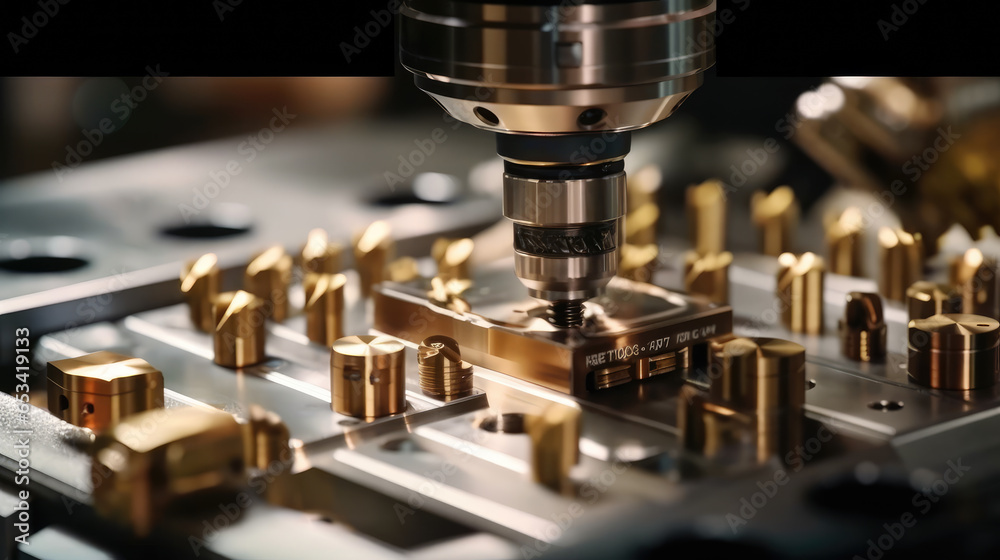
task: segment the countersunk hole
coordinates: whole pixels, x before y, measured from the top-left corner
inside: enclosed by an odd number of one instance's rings
[[[62,411],[69,409],[69,403],[68,398],[64,395],[59,395],[58,400],[59,406],[59,410]]]
[[[12,259],[7,259],[0,261],[0,269],[12,272],[21,273],[42,273],[63,272],[72,270],[83,267],[89,264],[87,260],[74,257],[40,256],[29,256],[24,258]]]
[[[868,404],[869,408],[881,411],[896,411],[902,409],[905,404],[901,401],[878,400],[880,401],[874,401]]]
[[[495,126],[499,124],[499,120],[497,116],[491,111],[483,107],[476,106],[473,111],[476,116],[484,123],[491,126]]]
[[[411,452],[420,450],[419,445],[413,440],[409,438],[397,438],[386,442],[381,445],[382,450],[397,452]]]
[[[578,118],[578,125],[583,128],[589,128],[598,124],[604,120],[607,114],[603,109],[597,108],[590,108],[581,112]]]
[[[518,413],[507,413],[486,418],[479,424],[479,428],[492,433],[520,434],[525,433],[525,418],[524,414]]]
[[[83,409],[83,414],[89,415],[94,413],[94,406],[93,404],[88,402],[84,404]]]
[[[806,389],[807,391],[812,389],[816,387],[816,381],[812,379],[808,379],[806,385]]]
[[[250,227],[237,227],[206,224],[191,224],[164,228],[161,233],[167,236],[188,239],[216,239],[236,236],[245,234],[250,231]]]

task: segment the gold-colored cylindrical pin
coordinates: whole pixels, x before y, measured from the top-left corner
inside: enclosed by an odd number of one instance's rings
[[[994,318],[1000,317],[1000,292],[1000,282],[997,277],[998,273],[997,263],[995,259],[985,257],[979,249],[971,248],[962,256],[952,260],[950,270],[950,282],[960,294],[962,301],[962,313],[982,315]]]
[[[164,406],[164,385],[162,373],[144,360],[106,351],[100,351],[74,358],[52,361],[47,364],[48,394],[48,406],[51,413],[64,421],[98,432],[113,427],[130,415]]]
[[[404,345],[397,340],[384,336],[349,336],[333,342],[331,358],[331,385],[333,390],[332,409],[339,413],[359,418],[372,419],[403,412],[406,408],[405,390]]]
[[[287,426],[276,413],[267,410],[257,405],[251,405],[246,422],[241,425],[244,443],[244,462],[247,466],[271,473],[279,472],[290,466],[292,459],[290,447],[290,433]]]
[[[823,259],[812,253],[806,253],[800,256],[789,253],[784,253],[779,256],[779,269],[777,277],[777,295],[782,304],[782,321],[786,328],[795,333],[821,334],[824,327],[823,303],[825,270]]]
[[[559,492],[571,491],[572,485],[569,476],[572,468],[579,460],[580,418],[582,413],[578,407],[561,404],[551,404],[539,415],[528,415],[525,420],[525,427],[532,444],[532,474],[535,481]]]
[[[826,240],[828,244],[830,272],[837,274],[849,276],[861,276],[861,236],[863,225],[863,217],[861,211],[855,207],[849,207],[836,219],[827,224],[826,231]]]
[[[943,390],[972,390],[990,387],[1000,381],[1000,323],[992,318],[971,314],[944,314],[910,321],[908,327],[908,372],[913,381],[922,385]]]
[[[327,232],[323,229],[318,228],[310,231],[301,251],[301,258],[302,268],[305,275],[314,274],[335,274],[341,271],[342,259],[343,246],[329,240]]]
[[[421,389],[424,394],[441,400],[448,401],[470,395],[473,388],[473,369],[471,364],[462,360],[459,345],[451,338],[440,334],[423,340],[418,348],[417,357]]]
[[[412,257],[406,256],[395,259],[389,263],[387,269],[387,276],[390,281],[400,283],[404,283],[412,281],[419,277],[419,266],[417,260]]]
[[[282,322],[288,317],[288,290],[292,275],[292,259],[281,246],[273,246],[254,257],[247,266],[244,278],[244,289],[260,298],[265,303],[264,312],[266,317],[277,322]]]
[[[879,230],[878,237],[880,248],[880,258],[881,268],[879,276],[879,291],[883,297],[895,301],[905,301],[906,291],[913,283],[922,279],[924,255],[922,240],[920,234],[911,234],[899,229],[884,227]]]
[[[725,243],[727,216],[726,199],[723,183],[717,180],[711,180],[687,188],[686,195],[686,211],[689,228],[689,239],[695,252],[700,256],[722,253],[725,249]]]
[[[733,254],[728,252],[700,255],[695,251],[688,251],[685,256],[685,270],[684,274],[685,290],[689,293],[704,296],[716,303],[726,303],[729,299],[729,268],[733,260]]]
[[[842,352],[845,357],[854,360],[868,362],[879,362],[884,360],[886,352],[886,340],[887,328],[884,319],[882,304],[880,296],[874,293],[852,292],[847,295],[844,315],[839,324]]]
[[[192,323],[201,331],[210,332],[214,329],[214,319],[211,312],[212,300],[219,291],[219,279],[220,275],[217,256],[212,253],[208,253],[191,262],[187,263],[182,271],[180,279],[180,288],[187,302]]]
[[[470,261],[474,248],[474,241],[468,238],[456,239],[438,238],[432,246],[432,257],[436,261],[438,269],[437,275],[445,282],[471,282],[471,269]]]
[[[659,247],[655,244],[640,245],[624,244],[620,250],[620,261],[617,275],[634,281],[650,283],[658,265]]]
[[[909,321],[916,319],[923,319],[935,315],[942,314],[961,313],[963,305],[961,294],[952,286],[947,284],[942,284],[926,281],[914,282],[906,291]]]
[[[215,298],[213,308],[216,325],[214,333],[214,362],[225,367],[240,368],[263,362],[266,358],[265,349],[266,331],[264,327],[265,319],[265,304],[262,299],[246,291],[223,292]]]
[[[361,232],[355,235],[353,239],[353,252],[356,266],[360,279],[362,297],[369,298],[373,286],[382,282],[386,277],[387,266],[392,257],[394,250],[394,242],[391,237],[391,228],[387,222],[377,221],[371,224]]]
[[[753,194],[751,201],[751,207],[752,219],[760,230],[761,240],[760,245],[762,254],[776,256],[793,249],[793,241],[799,220],[799,205],[793,190],[787,186],[782,186],[767,194],[758,191]]]
[[[343,274],[324,274],[315,273],[306,276],[303,283],[305,291],[306,300],[305,307],[307,335],[309,340],[325,346],[330,346],[338,339],[343,337],[344,303],[344,289],[347,277]]]

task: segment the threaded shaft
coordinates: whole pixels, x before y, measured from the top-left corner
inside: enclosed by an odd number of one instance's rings
[[[473,390],[473,374],[472,367],[468,362],[462,361],[457,343],[452,339],[442,336],[433,336],[423,341],[419,347],[417,355],[420,384],[423,394],[447,401],[468,395]]]
[[[553,302],[549,305],[549,314],[548,319],[550,323],[556,326],[564,328],[570,328],[582,326],[584,319],[584,313],[585,309],[583,300],[565,300]]]

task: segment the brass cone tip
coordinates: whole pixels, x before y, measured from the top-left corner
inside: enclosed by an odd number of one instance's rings
[[[872,293],[852,292],[847,296],[844,315],[839,325],[842,347],[842,353],[848,358],[859,361],[876,362],[884,360],[886,352],[886,338],[887,328],[884,320],[882,303],[879,295]]]
[[[944,390],[973,390],[994,386],[1000,379],[1000,350],[1000,322],[992,318],[971,314],[941,314],[922,319],[910,320],[908,327],[908,373],[913,380],[921,385]]]
[[[963,256],[953,259],[950,264],[950,281],[960,295],[962,302],[961,312],[982,315],[995,318],[1000,317],[1000,283],[997,278],[998,274],[997,263],[995,259],[985,257],[979,248],[971,248],[966,251]]]
[[[733,254],[728,252],[700,255],[695,251],[690,251],[685,254],[685,270],[684,274],[685,290],[691,294],[701,295],[716,303],[726,303],[729,299],[729,268],[733,261]]]
[[[643,245],[635,245],[627,243],[620,248],[620,261],[617,275],[637,282],[651,282],[653,275],[658,264],[659,246],[654,243]]]
[[[823,302],[825,269],[823,259],[808,251],[800,256],[789,253],[783,253],[778,257],[779,267],[777,278],[777,295],[782,304],[782,322],[791,332],[813,334],[820,334],[824,327]]]
[[[265,350],[266,332],[264,326],[266,303],[258,297],[246,291],[241,290],[218,294],[213,302],[213,313],[215,320],[214,339],[215,363],[229,368],[239,368],[260,363],[266,359]]]
[[[686,210],[689,227],[689,239],[696,253],[700,255],[715,254],[723,252],[725,248],[726,225],[726,197],[723,184],[717,180],[711,180],[687,188],[686,195]]]
[[[437,264],[438,270],[437,276],[446,282],[455,281],[471,281],[470,261],[475,247],[473,240],[468,238],[454,239],[438,238],[432,246],[432,257]]]
[[[830,272],[848,276],[859,276],[861,272],[861,234],[864,222],[862,212],[856,207],[849,207],[843,211],[838,218],[830,222],[826,228],[826,238],[829,251]]]
[[[266,316],[277,322],[282,322],[288,317],[288,288],[291,281],[292,271],[292,259],[281,246],[273,246],[254,257],[248,265],[244,277],[244,289],[248,292],[257,296],[266,303]]]
[[[211,310],[212,300],[219,291],[219,278],[220,274],[217,256],[213,253],[208,253],[186,264],[181,273],[180,280],[180,288],[188,303],[191,320],[197,329],[206,332],[211,332],[215,326]]]
[[[424,394],[444,400],[450,400],[467,396],[473,390],[473,370],[470,363],[462,361],[459,347],[455,340],[441,334],[424,339],[418,349],[417,358],[420,377],[420,385]]]
[[[580,418],[582,413],[578,407],[554,403],[550,405],[539,415],[528,415],[525,420],[525,427],[532,444],[532,455],[531,462],[533,479],[537,482],[559,492],[568,492],[573,489],[569,474],[572,468],[579,460]]]
[[[317,228],[310,231],[301,251],[301,259],[303,272],[307,275],[315,273],[322,274],[335,274],[340,272],[343,247],[337,243],[330,242],[327,233],[324,229]]]
[[[331,384],[333,391],[331,406],[334,411],[357,418],[374,419],[402,412],[406,410],[405,388],[404,345],[395,339],[385,336],[365,336],[346,336],[333,343],[331,354]]]
[[[878,231],[878,241],[880,246],[881,260],[881,268],[879,276],[879,291],[882,296],[894,301],[904,301],[908,287],[922,279],[924,258],[921,234],[911,234],[902,230],[883,227]]]
[[[306,300],[305,307],[307,336],[312,341],[325,346],[330,346],[338,339],[343,337],[344,301],[344,288],[346,284],[346,275],[339,274],[312,274],[307,276],[304,281]]]
[[[388,265],[394,251],[394,242],[391,237],[391,226],[385,221],[375,221],[353,237],[353,253],[356,267],[360,277],[362,297],[369,298],[373,286],[382,282],[386,278]]]
[[[74,358],[52,361],[47,363],[48,397],[48,409],[57,417],[72,424],[99,432],[114,426],[130,415],[164,406],[164,385],[162,373],[142,359],[106,351],[100,351]]]
[[[766,255],[777,256],[784,252],[790,251],[799,219],[799,205],[793,190],[787,186],[781,186],[767,194],[759,191],[754,193],[751,200],[751,209],[752,219],[761,231],[761,252]]]

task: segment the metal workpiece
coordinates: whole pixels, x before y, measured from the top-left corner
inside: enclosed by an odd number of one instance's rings
[[[403,412],[406,408],[405,385],[405,346],[389,336],[346,336],[334,342],[331,354],[332,409],[341,414],[369,420]]]
[[[360,284],[362,297],[367,298],[371,295],[372,287],[381,282],[386,278],[388,264],[395,254],[395,244],[391,236],[392,232],[391,226],[385,221],[377,221],[372,223],[363,230],[355,233],[352,239],[353,253],[356,268],[360,277]]]
[[[842,354],[849,359],[864,362],[880,362],[884,360],[886,355],[886,346],[887,326],[884,319],[881,297],[873,293],[852,292],[847,295],[845,305],[843,318],[839,322],[839,334],[842,345]]]
[[[446,402],[470,395],[473,389],[473,366],[462,360],[460,348],[454,340],[446,336],[434,335],[423,340],[416,351],[420,385],[423,394]]]
[[[706,297],[713,302],[722,304],[729,302],[729,269],[733,259],[733,254],[728,252],[700,254],[696,251],[690,251],[685,254],[684,267],[684,280],[685,292]]]
[[[826,224],[826,239],[828,250],[829,269],[831,273],[849,276],[858,276],[862,275],[861,264],[861,237],[864,221],[860,210],[856,207],[848,207],[840,215]]]
[[[438,238],[432,246],[432,257],[437,266],[437,276],[447,283],[462,284],[470,284],[472,279],[471,259],[475,246],[474,240],[467,238],[454,239],[444,238]]]
[[[244,290],[260,298],[264,304],[263,311],[265,317],[279,323],[285,321],[289,314],[288,290],[292,277],[292,259],[281,246],[273,246],[254,257],[247,266],[244,277]]]
[[[994,318],[1000,318],[1000,282],[997,277],[1000,272],[997,265],[996,259],[985,257],[979,248],[971,248],[961,256],[953,259],[950,264],[949,280],[959,293],[962,300],[962,313],[982,315]]]
[[[563,329],[555,327],[546,319],[549,307],[532,299],[523,286],[500,263],[492,269],[481,271],[481,282],[463,294],[464,308],[460,310],[428,299],[430,281],[421,279],[405,284],[384,284],[375,291],[373,327],[376,331],[418,344],[431,332],[453,338],[461,348],[462,358],[477,366],[487,368],[564,393],[581,396],[637,380],[646,367],[649,377],[676,371],[682,362],[678,357],[687,348],[732,330],[732,311],[728,306],[712,304],[701,298],[692,298],[649,284],[614,277],[604,295],[587,303],[587,317],[581,329]]]
[[[798,227],[800,211],[798,202],[792,189],[787,186],[781,186],[766,194],[760,191],[755,192],[751,199],[751,214],[752,220],[759,230],[760,240],[760,250],[764,255],[776,256],[794,250],[795,233]]]
[[[241,424],[244,446],[244,464],[248,467],[273,474],[283,471],[290,467],[293,459],[290,444],[290,436],[289,429],[277,414],[256,405],[252,405],[245,420]]]
[[[725,252],[727,213],[726,196],[722,182],[718,180],[711,180],[686,188],[686,214],[688,223],[689,239],[695,253],[700,256],[719,254]]]
[[[53,361],[47,363],[47,399],[49,411],[58,418],[77,426],[100,432],[115,426],[131,415],[164,406],[164,382],[162,373],[143,359],[105,351],[100,351],[76,357]]]
[[[913,283],[923,279],[924,251],[922,237],[918,234],[911,234],[899,229],[884,227],[878,231],[878,239],[880,250],[880,269],[878,279],[879,291],[882,296],[892,301],[904,301],[906,297],[906,291]]]
[[[400,9],[400,61],[415,77],[415,84],[430,95],[455,118],[483,129],[508,132],[545,134],[578,132],[595,129],[626,130],[641,128],[669,116],[702,81],[702,73],[714,63],[714,42],[702,40],[711,33],[716,4],[710,0],[623,2],[563,6],[517,3],[507,4],[498,9],[494,5],[450,0],[406,0]]]
[[[218,294],[213,302],[213,312],[216,324],[213,334],[214,362],[222,366],[232,368],[242,368],[262,362],[266,359],[265,347],[266,337],[265,321],[269,311],[264,300],[246,291],[240,290]]]
[[[219,276],[218,257],[213,253],[208,253],[186,264],[181,273],[180,282],[180,289],[184,296],[189,308],[192,323],[201,331],[210,332],[214,329],[215,324],[212,312],[212,301],[218,292],[220,283]]]
[[[342,261],[343,245],[330,241],[326,230],[317,228],[310,231],[300,253],[301,265],[304,276],[315,273],[320,274],[335,274],[340,272],[342,268]]]
[[[825,268],[823,259],[812,253],[805,253],[799,256],[789,253],[782,253],[778,259],[779,267],[777,275],[777,297],[780,301],[782,324],[792,332],[815,335],[824,332],[824,286]]]
[[[1000,381],[1000,324],[996,319],[972,314],[944,314],[910,321],[908,329],[908,370],[910,378],[918,384],[937,389],[966,391],[988,388]]]
[[[574,486],[570,476],[570,471],[580,460],[579,444],[581,428],[581,411],[579,407],[556,403],[548,406],[541,414],[527,415],[524,421],[526,431],[532,443],[531,460],[531,472],[534,481],[558,492],[572,493]]]
[[[304,310],[306,317],[306,332],[310,341],[326,346],[330,346],[338,339],[344,337],[344,290],[347,279],[344,274],[321,274],[317,273],[308,275],[303,280],[306,301]]]
[[[963,313],[963,302],[962,295],[953,285],[923,281],[913,282],[906,292],[906,297],[909,320],[922,319],[941,314]]]

